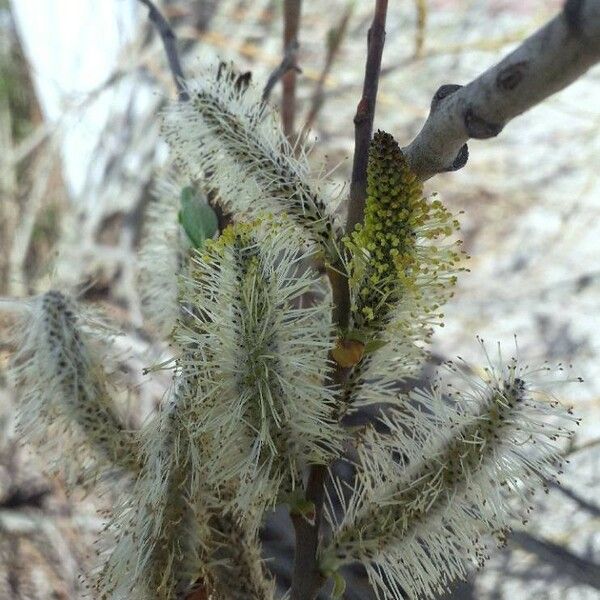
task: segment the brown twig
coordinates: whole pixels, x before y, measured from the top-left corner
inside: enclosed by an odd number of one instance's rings
[[[9,255],[8,249],[12,246],[13,233],[16,227],[19,218],[18,183],[17,169],[13,157],[14,150],[13,125],[11,110],[8,100],[5,96],[0,96],[0,146],[4,149],[0,156],[0,197],[0,236],[5,246],[0,254],[0,294],[6,294],[11,278]]]
[[[327,51],[324,65],[316,84],[312,95],[310,107],[302,131],[302,137],[310,130],[323,104],[325,95],[324,92],[325,83],[330,72],[336,56],[340,48],[347,31],[349,21],[352,14],[354,5],[350,4],[342,16],[338,24],[328,33],[327,44]]]
[[[385,39],[385,28],[388,0],[376,0],[374,17],[368,35],[368,48],[363,91],[354,119],[355,127],[355,146],[346,231],[352,231],[355,225],[361,222],[363,218],[366,195],[366,178],[369,146],[371,141],[382,55]]]
[[[464,87],[459,85],[442,85],[433,97],[429,116],[418,135],[403,151],[412,169],[422,181],[442,172],[457,170],[466,164],[468,157],[466,142],[470,139],[487,139],[497,136],[509,121],[573,82],[600,60],[600,0],[567,0],[561,13],[525,41],[509,55]]]
[[[11,295],[18,296],[23,295],[26,291],[25,265],[37,217],[42,206],[47,193],[56,160],[56,150],[58,139],[51,138],[44,149],[40,153],[34,179],[28,197],[28,201],[25,205],[23,211],[19,216],[19,220],[13,233],[13,243],[8,256],[8,266],[11,277],[8,284],[8,288]]]
[[[325,488],[328,470],[325,465],[313,465],[310,470],[306,492],[306,499],[314,505],[314,518],[312,522],[301,516],[292,516],[295,532],[295,549],[294,568],[290,593],[291,600],[313,600],[326,580],[319,569],[318,552]],[[380,67],[385,35],[385,22],[387,10],[387,0],[376,0],[374,20],[369,32],[369,42],[362,99],[359,105],[359,113],[362,106],[366,108],[359,119],[355,119],[357,135],[356,153],[364,157],[363,171],[360,176],[364,182],[362,199],[355,188],[354,196],[364,206],[366,191],[366,175],[368,148],[370,143]],[[348,279],[336,269],[329,269],[328,274],[331,282],[334,308],[333,315],[334,322],[342,330],[348,327],[350,303]],[[342,386],[348,375],[349,369],[338,366],[332,371],[330,384],[334,387]],[[350,216],[346,226],[347,233],[353,230],[357,218],[362,219],[362,208],[359,217],[355,211],[351,220]],[[353,188],[358,179],[353,173]],[[355,155],[355,169],[358,174]]]
[[[151,0],[139,0],[139,2],[146,6],[149,12],[149,19],[154,25],[157,32],[160,36],[163,43],[169,66],[178,94],[179,101],[185,101],[189,100],[189,95],[186,90],[184,83],[185,79],[182,68],[177,48],[177,38],[169,23],[156,7]]]
[[[310,522],[302,515],[291,515],[295,533],[295,553],[290,600],[313,600],[324,583],[325,579],[318,568],[317,553],[319,542],[319,534],[324,498],[325,483],[327,475],[327,467],[323,465],[312,465],[310,472],[306,492],[306,499],[315,505],[314,521]]]
[[[296,107],[296,93],[298,40],[298,34],[300,22],[301,10],[301,0],[284,0],[284,24],[283,45],[285,53],[290,52],[289,63],[293,68],[288,68],[286,72],[282,77],[282,83],[283,87],[282,96],[282,122],[284,133],[291,140],[294,136]]]
[[[296,58],[299,45],[297,41],[294,41],[290,47],[286,48],[282,61],[271,73],[264,87],[262,95],[262,101],[267,102],[273,89],[278,81],[282,79],[284,75],[291,70],[295,70],[299,74],[301,70],[296,63]]]
[[[417,16],[416,19],[415,48],[413,58],[420,58],[422,54],[425,42],[425,32],[427,20],[427,9],[426,0],[415,0]]]
[[[314,600],[326,580],[319,568],[318,555],[323,508],[328,471],[328,467],[324,465],[312,465],[308,476],[305,499],[314,505],[314,518],[310,521],[302,515],[291,515],[295,533],[295,546],[294,563],[290,593],[290,600]],[[341,367],[337,365],[333,371],[329,385],[336,388],[344,384],[351,369]],[[344,293],[348,293],[347,279]]]

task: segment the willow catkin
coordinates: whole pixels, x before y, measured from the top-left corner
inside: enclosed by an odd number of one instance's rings
[[[129,472],[139,470],[139,450],[136,434],[125,427],[109,393],[103,365],[110,345],[107,341],[105,330],[99,321],[87,315],[75,301],[59,291],[50,291],[42,295],[23,301],[21,317],[13,330],[13,342],[16,348],[9,371],[18,395],[17,421],[26,438],[59,461],[67,451],[73,464],[72,476],[80,480],[86,478],[88,467],[94,476],[107,467],[114,467]]]
[[[344,564],[359,562],[364,564],[379,598],[433,598],[457,578],[465,577],[470,564],[481,564],[487,556],[485,536],[495,535],[502,540],[513,519],[529,509],[531,493],[546,486],[546,480],[555,479],[562,466],[557,440],[571,436],[575,419],[556,401],[539,395],[526,368],[513,359],[505,368],[490,370],[484,380],[469,379],[469,391],[436,388],[411,394],[403,408],[382,418],[383,434],[370,427],[363,436],[358,453],[356,484],[340,521],[331,518],[335,531],[332,542],[322,552],[323,570],[332,572]]]
[[[342,235],[329,204],[321,197],[309,174],[307,158],[301,148],[291,146],[282,131],[278,117],[271,107],[263,102],[260,90],[253,84],[240,86],[232,69],[221,66],[218,71],[207,71],[195,82],[188,84],[189,102],[172,104],[164,115],[163,132],[179,167],[194,180],[205,178],[210,189],[217,190],[219,197],[233,213],[254,218],[265,211],[275,214],[287,214],[291,221],[303,229],[306,235],[321,245],[330,260],[337,261],[338,255],[337,241]]]
[[[217,241],[208,243],[192,264],[184,299],[196,312],[191,321],[182,323],[174,335],[179,346],[202,353],[202,359],[185,365],[194,371],[203,387],[213,391],[198,399],[196,415],[190,426],[198,436],[213,434],[219,447],[210,461],[209,478],[215,482],[242,478],[237,500],[242,513],[255,502],[271,504],[277,500],[282,490],[291,491],[298,485],[300,469],[307,463],[326,464],[339,450],[342,435],[333,419],[333,393],[324,386],[331,343],[330,306],[326,303],[309,308],[298,308],[299,299],[317,285],[318,276],[304,265],[301,241],[288,223],[271,221],[267,223],[241,224],[227,229]]]
[[[130,496],[118,508],[109,528],[116,538],[105,565],[98,576],[94,589],[103,598],[124,598],[144,600],[150,597],[160,600],[170,600],[181,596],[194,582],[208,561],[206,548],[210,538],[208,508],[212,500],[204,487],[201,494],[198,485],[193,484],[197,478],[202,479],[203,462],[207,457],[207,453],[192,448],[187,426],[190,410],[195,400],[197,379],[184,371],[178,375],[171,391],[172,398],[151,424],[144,429],[144,465]]]
[[[436,326],[443,325],[441,307],[452,295],[462,256],[458,242],[452,239],[459,226],[458,222],[437,198],[424,198],[422,185],[411,171],[397,143],[390,134],[378,130],[371,142],[367,174],[367,194],[364,220],[346,240],[350,256],[348,269],[350,274],[351,316],[348,335],[363,342],[367,348],[374,343],[384,347],[382,351],[367,354],[352,369],[343,393],[343,404],[353,409],[362,405],[393,401],[398,382],[413,375],[423,362],[426,345]]]
[[[95,593],[103,598],[145,600],[150,597],[159,600],[182,598],[195,586],[204,589],[216,600],[272,600],[274,588],[261,560],[257,532],[262,514],[249,514],[253,510],[247,506],[244,520],[235,512],[233,499],[240,482],[233,479],[212,487],[206,475],[220,447],[210,433],[197,434],[192,427],[197,414],[196,403],[212,390],[202,388],[202,383],[192,369],[184,367],[176,375],[170,400],[155,420],[144,432],[144,467],[130,497],[123,503],[109,527],[116,538],[105,565],[96,579]],[[202,363],[202,356],[196,352],[189,360]]]

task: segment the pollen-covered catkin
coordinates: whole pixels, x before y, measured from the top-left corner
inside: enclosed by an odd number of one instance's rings
[[[385,345],[385,351],[367,354],[354,368],[348,379],[344,395],[344,404],[349,406],[367,403],[385,402],[399,380],[412,376],[423,360],[425,346],[432,334],[434,325],[442,325],[441,307],[452,294],[462,254],[458,243],[450,238],[458,231],[459,223],[438,199],[424,199],[422,184],[411,171],[397,143],[390,134],[378,130],[370,146],[367,177],[367,195],[364,220],[346,240],[351,258],[349,263],[351,302],[351,321],[348,334],[353,339],[361,340],[368,348],[369,344]],[[361,385],[366,380],[375,383],[369,386]]]
[[[75,301],[58,291],[52,291],[22,302],[22,318],[14,327],[13,338],[16,349],[9,372],[19,396],[18,423],[28,439],[61,458],[66,450],[75,462],[72,475],[78,479],[85,478],[88,466],[96,476],[101,468],[117,467],[126,471],[137,471],[139,467],[139,452],[136,434],[125,427],[110,397],[103,365],[108,347],[102,327],[92,319],[88,319]]]
[[[570,437],[575,419],[554,400],[541,397],[529,380],[529,373],[514,360],[500,371],[490,370],[485,381],[469,381],[471,390],[453,394],[451,400],[436,387],[431,393],[413,393],[402,410],[381,418],[387,433],[378,433],[373,427],[366,432],[360,443],[356,485],[341,522],[333,525],[336,529],[333,540],[322,554],[323,569],[331,572],[343,564],[357,561],[364,563],[379,598],[398,599],[406,597],[431,598],[445,589],[454,579],[464,577],[470,564],[484,561],[486,554],[485,537],[494,534],[502,536],[514,518],[530,505],[530,495],[559,473],[562,463],[556,441],[562,437]],[[403,455],[398,457],[397,448],[402,448]],[[521,509],[514,508],[517,499]]]
[[[456,232],[459,224],[438,199],[424,199],[422,184],[411,171],[397,143],[390,134],[378,130],[370,146],[367,176],[367,193],[364,224],[358,225],[348,241],[351,252],[352,327],[359,330],[380,331],[390,325],[413,339],[421,329],[420,338],[430,333],[432,323],[440,316],[434,313],[449,295],[455,282],[460,253],[455,243],[443,241]],[[409,311],[418,318],[404,320]]]
[[[194,180],[205,178],[210,189],[216,189],[220,198],[230,210],[239,215],[245,214],[254,218],[264,211],[287,214],[292,222],[304,229],[310,238],[320,243],[331,260],[338,260],[337,241],[340,236],[340,230],[327,203],[321,198],[310,177],[306,156],[300,147],[293,148],[283,133],[277,116],[271,107],[263,102],[260,92],[253,83],[240,86],[237,78],[231,69],[222,65],[218,71],[206,71],[197,82],[189,84],[190,102],[172,104],[164,117],[163,131],[179,167]]]

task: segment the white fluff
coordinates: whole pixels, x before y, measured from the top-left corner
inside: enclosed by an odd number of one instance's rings
[[[69,454],[70,479],[86,479],[91,472],[94,476],[107,467],[116,467],[129,471],[138,469],[139,454],[136,435],[125,428],[110,396],[103,365],[110,347],[104,326],[98,319],[87,313],[72,299],[58,291],[50,291],[22,302],[21,318],[13,330],[13,341],[17,349],[11,363],[9,374],[19,397],[17,417],[18,423],[26,438],[63,465],[65,452]]]
[[[205,179],[209,188],[216,190],[222,202],[237,215],[257,216],[263,211],[289,215],[291,221],[303,228],[310,238],[322,244],[330,258],[338,258],[337,241],[342,233],[334,219],[331,209],[311,180],[306,156],[302,148],[293,148],[282,132],[278,116],[270,107],[262,102],[260,91],[252,84],[240,86],[238,77],[228,68],[221,66],[218,71],[206,71],[197,81],[188,84],[189,102],[172,104],[164,117],[163,132],[178,166],[194,180]]]
[[[309,308],[298,308],[299,299],[318,285],[318,278],[304,262],[301,240],[289,225],[270,221],[261,225],[237,225],[195,258],[184,300],[195,309],[191,322],[178,328],[175,336],[190,361],[181,366],[194,371],[198,379],[197,413],[189,426],[197,436],[214,435],[217,446],[211,457],[209,479],[215,482],[241,478],[236,503],[243,514],[249,506],[273,504],[282,492],[289,492],[297,486],[301,467],[307,463],[327,463],[339,450],[342,433],[333,420],[333,392],[324,385],[332,339],[329,302]]]
[[[160,180],[147,209],[145,222],[139,253],[139,276],[138,280],[143,314],[145,319],[162,335],[166,337],[170,334],[180,311],[178,298],[179,290],[179,279],[183,265],[186,261],[189,247],[178,221],[178,214],[180,207],[180,193],[184,184],[180,184],[177,178]]]
[[[404,405],[381,419],[385,434],[368,427],[359,444],[356,481],[349,500],[345,501],[343,517],[338,522],[331,509],[330,518],[336,531],[332,542],[322,553],[323,568],[332,571],[347,563],[362,562],[380,599],[430,598],[445,590],[454,579],[465,577],[470,563],[481,564],[486,557],[485,536],[492,533],[502,540],[513,519],[525,511],[536,488],[545,487],[545,480],[555,478],[562,464],[555,440],[572,435],[571,427],[576,420],[557,402],[539,395],[528,372],[513,359],[507,366],[497,370],[490,369],[485,380],[469,379],[470,391],[456,392],[452,386],[443,391],[438,386],[430,392],[421,391],[411,394]],[[348,493],[338,485],[339,494],[342,499]]]

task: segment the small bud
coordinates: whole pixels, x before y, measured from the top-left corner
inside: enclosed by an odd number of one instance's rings
[[[352,367],[361,361],[365,351],[365,345],[359,341],[343,339],[338,339],[335,347],[331,352],[332,356],[338,365],[345,368]]]

